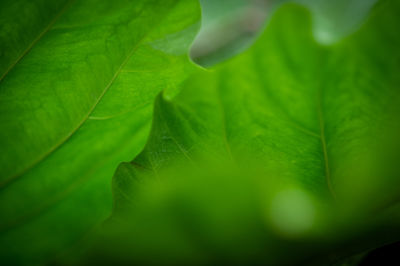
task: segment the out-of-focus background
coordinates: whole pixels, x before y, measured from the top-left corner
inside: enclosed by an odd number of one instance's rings
[[[330,44],[338,41],[342,38],[355,31],[367,16],[369,12],[378,0],[295,0],[291,1],[287,0],[200,0],[203,11],[203,15],[202,28],[192,47],[191,56],[194,61],[199,64],[208,67],[227,59],[247,48],[266,25],[271,14],[281,5],[289,2],[293,2],[305,5],[311,10],[314,20],[314,35],[317,41],[324,44]]]

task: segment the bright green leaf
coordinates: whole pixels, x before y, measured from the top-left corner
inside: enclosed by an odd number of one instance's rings
[[[102,1],[33,1],[17,0],[1,2],[1,22],[0,115],[0,214],[0,257],[3,263],[35,263],[52,258],[58,252],[76,242],[109,214],[111,207],[111,176],[118,164],[135,156],[143,147],[149,130],[152,113],[152,104],[156,95],[162,90],[171,95],[175,94],[178,86],[192,67],[187,55],[188,48],[198,30],[200,15],[197,0],[146,0],[134,1],[124,0]]]

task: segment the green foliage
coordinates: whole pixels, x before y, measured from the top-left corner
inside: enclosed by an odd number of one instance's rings
[[[156,101],[152,132],[145,149],[131,164],[122,164],[114,177],[115,209],[110,224],[112,235],[107,235],[102,243],[113,243],[99,248],[90,258],[98,257],[135,263],[198,262],[212,265],[256,262],[293,264],[326,263],[398,238],[393,228],[398,228],[400,220],[397,203],[400,185],[395,161],[398,156],[400,125],[397,117],[400,105],[399,52],[400,39],[396,32],[400,5],[395,1],[383,1],[375,10],[363,27],[356,33],[335,44],[327,46],[317,43],[313,38],[310,15],[305,9],[294,5],[285,6],[275,14],[263,35],[249,50],[230,61],[210,71],[198,71],[182,85],[183,91],[172,101],[161,94]],[[125,252],[111,248],[120,241],[129,247]],[[220,168],[222,173],[213,173]]]
[[[400,147],[400,90],[400,39],[398,35],[400,4],[395,0],[382,0],[373,8],[367,21],[353,34],[329,45],[316,41],[316,25],[308,9],[295,4],[285,5],[276,12],[259,38],[248,50],[210,70],[201,69],[190,62],[186,54],[199,26],[199,4],[197,0],[30,1],[8,0],[0,4],[2,30],[0,34],[0,148],[0,261],[5,264],[113,264],[200,264],[217,265],[222,264],[319,265],[352,262],[342,260],[399,239],[400,213],[398,202],[400,182],[397,163]],[[339,38],[352,32],[374,1],[367,1],[353,24],[344,22],[329,38]],[[103,223],[110,213],[113,197],[113,215]],[[111,196],[111,176],[119,164],[113,180]],[[337,19],[337,12],[328,8],[332,15]],[[136,157],[132,163],[120,163]]]
[[[191,64],[187,55],[187,50],[198,29],[200,16],[197,1],[162,0],[142,1],[115,0],[111,1],[39,1],[13,0],[0,2],[2,32],[0,46],[1,50],[0,117],[0,191],[0,257],[13,263],[36,262],[53,256],[58,252],[74,243],[109,215],[111,208],[111,176],[120,162],[130,160],[143,148],[150,126],[153,99],[162,89],[173,95],[176,87],[188,73]]]

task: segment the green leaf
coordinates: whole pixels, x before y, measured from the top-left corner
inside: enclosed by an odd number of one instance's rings
[[[251,49],[211,71],[200,71],[185,82],[181,93],[173,101],[161,94],[156,101],[152,132],[145,149],[133,162],[120,165],[114,179],[115,215],[111,222],[112,237],[106,235],[106,247],[96,254],[129,260],[129,251],[134,253],[130,259],[135,261],[157,262],[157,258],[188,262],[202,258],[212,264],[235,261],[236,256],[252,261],[256,257],[247,248],[241,251],[242,243],[252,243],[257,258],[270,263],[284,262],[290,265],[302,263],[306,260],[321,261],[335,260],[390,241],[398,240],[399,212],[398,208],[399,182],[396,160],[399,146],[400,67],[399,38],[396,27],[400,23],[398,15],[400,8],[398,1],[387,0],[378,4],[361,30],[337,43],[328,46],[317,43],[313,37],[310,15],[305,9],[295,5],[288,5],[277,12],[263,34]],[[261,194],[269,199],[260,200],[257,194],[251,197],[253,190],[263,186],[252,183],[252,163],[267,173],[258,175],[268,184]],[[209,160],[228,169],[224,179],[206,170]],[[267,219],[250,219],[263,211],[275,213]],[[111,246],[125,240],[127,248],[117,251]],[[236,211],[224,219],[230,200]],[[313,213],[317,216],[315,224],[309,222],[307,213]],[[228,239],[239,246],[229,250]],[[193,165],[192,170],[186,170],[186,165]],[[232,177],[232,188],[228,180]],[[229,252],[218,252],[226,248]],[[261,204],[262,211],[256,209]],[[305,230],[304,224],[311,226]],[[277,198],[279,204],[274,208]]]
[[[200,16],[197,0],[148,0],[132,1],[124,0],[102,1],[32,1],[18,0],[2,2],[0,6],[2,27],[0,83],[0,214],[0,257],[2,262],[17,263],[36,263],[53,256],[58,252],[74,243],[108,215],[111,209],[111,176],[118,164],[135,156],[144,146],[150,127],[154,97],[162,90],[171,96],[176,93],[178,85],[193,68],[186,52],[198,29]]]

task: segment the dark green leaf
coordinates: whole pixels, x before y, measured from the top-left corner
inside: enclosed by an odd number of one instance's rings
[[[335,44],[327,46],[318,43],[313,39],[310,14],[303,8],[291,4],[278,11],[259,40],[246,52],[211,71],[200,71],[183,84],[184,89],[173,101],[160,94],[156,102],[152,133],[144,151],[130,164],[121,165],[114,178],[115,206],[114,227],[118,241],[111,237],[111,244],[126,240],[127,248],[113,255],[112,247],[107,255],[127,260],[124,251],[137,252],[130,259],[157,262],[157,256],[146,256],[155,253],[160,255],[160,260],[196,261],[201,258],[210,263],[237,261],[237,257],[248,262],[256,258],[271,263],[307,264],[308,260],[320,263],[341,258],[398,238],[399,214],[398,207],[399,181],[396,161],[399,146],[400,60],[400,39],[397,33],[399,1],[387,0],[376,6],[366,24],[356,33]],[[265,179],[267,189],[251,182],[253,164],[267,172],[258,176]],[[218,162],[228,173],[216,174],[207,170],[207,161]],[[258,186],[267,199],[260,200],[257,193],[252,193]],[[273,214],[266,219],[259,218],[262,211]],[[129,239],[124,238],[124,224],[131,234]],[[237,211],[230,212],[230,202]],[[232,187],[226,177],[232,176]],[[244,242],[254,248],[243,248]],[[192,170],[185,170],[189,164]]]

